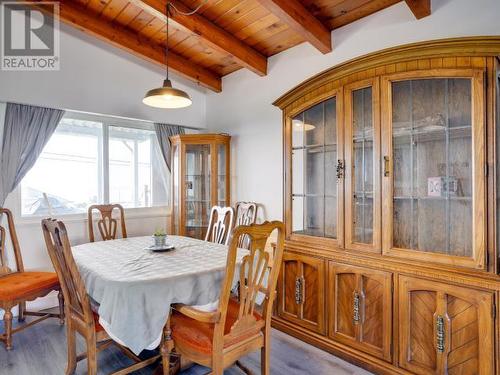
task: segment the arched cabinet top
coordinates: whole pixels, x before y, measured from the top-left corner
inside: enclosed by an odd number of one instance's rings
[[[294,107],[299,102],[307,101],[318,96],[323,92],[342,86],[350,81],[399,71],[398,66],[408,62],[414,63],[416,70],[433,68],[431,60],[435,60],[436,68],[446,67],[436,59],[457,58],[463,58],[496,56],[500,55],[500,36],[481,36],[479,37],[471,37],[435,40],[409,44],[386,49],[355,58],[335,66],[318,74],[303,82],[280,97],[273,104],[285,111]],[[478,60],[467,64],[473,67],[484,67],[484,62]],[[451,69],[460,66],[459,62],[442,61],[444,65],[448,64]],[[403,70],[409,70],[406,66]]]

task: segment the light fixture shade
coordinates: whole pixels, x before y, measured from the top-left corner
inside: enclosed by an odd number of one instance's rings
[[[143,99],[143,103],[149,106],[159,108],[181,108],[189,106],[192,104],[192,101],[188,94],[182,90],[173,88],[170,80],[166,79],[164,82],[162,87],[153,89],[148,91]]]
[[[293,130],[298,132],[301,131],[309,131],[315,129],[315,126],[311,124],[305,123],[302,122],[302,121],[295,119],[292,120]]]

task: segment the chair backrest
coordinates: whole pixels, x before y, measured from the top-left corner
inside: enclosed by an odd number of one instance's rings
[[[65,301],[66,317],[76,322],[75,328],[85,329],[85,327],[92,327],[91,333],[93,332],[94,322],[90,301],[76,263],[73,256],[66,228],[63,222],[55,219],[44,219],[41,224],[46,245],[49,255],[59,280]]]
[[[117,209],[120,214],[120,218],[122,238],[127,238],[124,210],[120,204],[106,204],[102,205],[93,205],[88,208],[88,216],[89,238],[90,242],[95,242],[93,216],[93,211],[98,211],[102,217],[96,223],[103,241],[116,239],[117,233],[118,222],[112,215],[114,210]]]
[[[272,309],[278,277],[282,261],[284,244],[285,230],[284,224],[280,220],[247,226],[239,226],[234,229],[229,244],[226,272],[220,295],[219,311],[221,318],[216,324],[214,330],[214,350],[217,343],[224,342],[224,333],[228,306],[235,273],[239,236],[250,236],[249,253],[243,257],[239,277],[239,299],[240,307],[238,317],[226,337],[236,336],[241,333],[254,328],[257,323],[257,319],[254,314],[258,293],[262,293],[264,297],[262,308],[262,321],[258,322],[262,328],[270,324]],[[266,244],[271,234],[276,229],[278,233],[275,249],[273,255],[266,251]]]
[[[24,268],[17,234],[14,223],[12,214],[10,210],[5,208],[0,208],[0,275],[8,273],[12,271],[7,264],[6,246],[6,242],[7,232],[10,236],[11,242],[15,258],[16,266],[16,271],[23,272]],[[2,224],[4,215],[7,220],[8,232]]]
[[[235,206],[235,213],[236,219],[235,226],[244,225],[250,225],[256,223],[257,213],[257,209],[258,207],[256,203],[252,202],[237,202]],[[248,236],[241,236],[240,238],[239,247],[242,248],[248,249],[250,244]]]
[[[205,241],[208,241],[220,244],[227,245],[234,222],[234,211],[232,207],[227,207],[213,206],[211,210],[209,224],[205,238]]]

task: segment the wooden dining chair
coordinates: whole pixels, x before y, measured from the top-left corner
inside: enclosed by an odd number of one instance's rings
[[[94,231],[93,214],[94,211],[98,211],[101,217],[97,222],[97,226],[103,241],[115,239],[117,238],[118,221],[113,216],[113,212],[116,208],[119,211],[120,217],[121,230],[122,238],[127,238],[127,234],[125,221],[124,208],[119,204],[105,204],[101,205],[91,205],[88,209],[88,221],[89,239],[91,243],[95,241]]]
[[[258,207],[256,203],[252,202],[237,202],[235,206],[235,215],[236,217],[235,222],[235,226],[244,225],[250,225],[256,223],[257,213],[257,209]],[[248,236],[241,236],[238,247],[248,249],[250,244]]]
[[[16,230],[14,224],[13,217],[11,211],[5,208],[0,208],[0,218],[5,217],[8,225],[8,233],[5,227],[0,225],[0,309],[4,309],[4,333],[0,335],[0,341],[3,341],[7,350],[12,349],[12,338],[13,334],[18,332],[50,317],[59,318],[62,325],[64,322],[64,312],[62,296],[58,279],[56,273],[52,272],[45,272],[25,271]],[[26,310],[26,301],[30,301],[44,296],[53,291],[57,291],[59,298],[59,314],[55,313],[48,313],[29,311]],[[6,258],[6,241],[7,233],[9,234],[15,260],[15,270],[12,270],[8,267]],[[11,309],[17,305],[19,306],[18,322],[24,322],[26,316],[36,316],[36,319],[28,323],[13,329],[12,324],[13,315]]]
[[[232,234],[229,246],[225,276],[220,294],[219,305],[216,311],[212,312],[201,311],[189,306],[178,304],[173,306],[172,313],[164,329],[164,340],[161,351],[163,356],[164,374],[170,365],[170,356],[174,353],[194,362],[211,368],[211,374],[218,375],[223,374],[224,369],[234,364],[242,367],[238,359],[256,350],[261,350],[261,373],[269,375],[271,314],[279,271],[282,261],[284,241],[284,223],[277,221],[236,227]],[[230,296],[237,264],[238,240],[241,235],[248,235],[251,240],[249,251],[244,257],[240,267],[239,279],[240,285],[239,301]],[[273,255],[265,250],[266,242],[274,230],[278,231],[277,242]],[[264,299],[261,312],[257,312],[256,300],[259,293],[263,293]],[[248,373],[249,369],[243,369]]]
[[[229,238],[234,222],[234,211],[232,207],[227,207],[213,206],[210,213],[209,225],[206,233],[205,240],[206,241],[227,245]]]
[[[98,313],[92,310],[90,299],[87,293],[76,263],[73,257],[67,232],[63,222],[52,219],[43,219],[42,224],[42,229],[48,252],[60,282],[65,301],[65,306],[67,321],[67,343],[68,351],[66,375],[73,374],[76,369],[77,361],[87,358],[88,364],[88,375],[97,375],[97,353],[112,344],[116,345],[129,357],[137,363],[112,374],[118,375],[127,374],[147,366],[159,360],[160,354],[143,361],[128,349],[113,341],[100,324]],[[77,332],[84,338],[87,350],[84,354],[76,355],[76,336]]]

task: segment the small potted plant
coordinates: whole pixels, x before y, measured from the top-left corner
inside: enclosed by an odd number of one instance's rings
[[[154,242],[156,247],[161,247],[165,246],[166,240],[166,232],[161,228],[157,228],[153,234]]]

